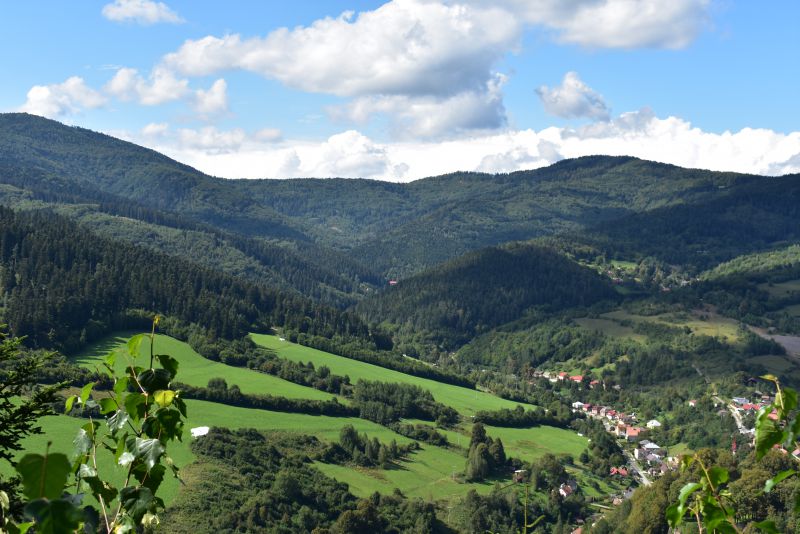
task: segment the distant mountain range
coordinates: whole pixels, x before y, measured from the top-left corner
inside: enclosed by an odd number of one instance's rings
[[[599,257],[637,262],[647,258],[696,274],[741,255],[767,251],[800,241],[800,175],[769,177],[688,169],[626,157],[593,156],[563,161],[546,168],[505,174],[454,173],[403,184],[354,179],[234,180],[214,178],[146,148],[99,133],[26,114],[0,114],[0,203],[18,210],[51,210],[104,237],[144,246],[209,268],[342,308],[352,307],[368,319],[435,330],[457,344],[496,326],[512,321],[532,307],[547,305],[552,309],[587,305],[614,295],[605,279],[574,261],[590,264]],[[390,279],[401,279],[399,286],[385,291]]]

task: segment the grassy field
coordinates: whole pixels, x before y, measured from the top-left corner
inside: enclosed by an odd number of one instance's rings
[[[355,494],[364,497],[375,491],[383,493],[391,492],[396,486],[409,496],[436,500],[462,496],[471,489],[482,491],[490,490],[495,481],[478,484],[457,484],[452,477],[463,470],[466,460],[463,454],[448,450],[423,444],[423,450],[413,454],[413,462],[402,462],[399,469],[384,470],[362,469],[356,470],[346,467],[334,465],[316,464],[326,474],[350,485]],[[531,461],[549,452],[558,455],[567,453],[577,457],[589,441],[573,432],[551,427],[541,427],[530,429],[516,429],[487,427],[488,435],[502,438],[507,455]],[[577,465],[572,470],[582,485],[588,488],[589,494],[600,495],[599,491],[589,487],[585,482],[595,477]],[[459,440],[464,448],[469,444],[469,436],[467,432],[441,431],[447,435],[450,441],[457,444]],[[604,491],[614,491],[603,485],[602,481],[596,480]]]
[[[487,426],[487,434],[493,437],[499,437],[502,441],[507,455],[517,457],[526,461],[530,461],[540,457],[547,453],[558,455],[570,454],[576,459],[588,444],[588,438],[578,436],[576,432],[555,427],[543,426],[532,428],[506,428]]]
[[[210,378],[224,377],[229,386],[237,384],[243,393],[256,394],[267,394],[286,397],[325,400],[333,398],[333,395],[311,388],[295,384],[276,377],[244,368],[235,367],[208,360],[197,353],[187,344],[170,337],[156,334],[155,353],[168,354],[176,358],[180,363],[178,380],[187,384],[197,386],[206,386]],[[120,351],[116,364],[117,369],[122,370],[128,363],[126,342],[133,333],[125,333],[112,336],[90,346],[81,353],[72,358],[74,362],[85,367],[93,368],[99,366],[106,354],[111,351]],[[146,340],[142,344],[140,353],[144,356],[149,354],[149,344]],[[147,366],[147,360],[139,365]]]
[[[790,372],[795,366],[793,363],[783,356],[775,355],[764,355],[766,356],[751,357],[748,361],[763,365],[770,373],[778,375]]]
[[[797,317],[800,317],[800,304],[798,304],[794,305],[788,306],[782,309],[782,311],[784,311],[790,315]]]
[[[618,322],[609,318],[592,318],[586,317],[573,320],[575,323],[584,328],[591,331],[598,331],[611,338],[624,338],[633,339],[637,341],[644,341],[646,336],[635,333],[632,327],[622,325]]]
[[[458,483],[453,477],[463,471],[466,460],[463,450],[421,444],[422,448],[390,470],[363,469],[316,463],[324,473],[350,485],[353,494],[366,496],[376,491],[390,493],[397,487],[407,496],[436,500],[444,500],[463,495],[471,489],[489,492],[495,481],[478,484]],[[394,439],[401,444],[411,440],[379,425],[359,418],[338,418],[240,408],[203,401],[187,400],[188,418],[184,442],[172,444],[168,449],[177,466],[189,465],[194,459],[190,449],[191,438],[188,429],[199,426],[218,426],[236,429],[245,427],[266,430],[297,432],[313,435],[324,441],[337,441],[342,426],[350,424],[358,431],[387,443]],[[281,343],[275,336],[259,336],[258,342],[277,349],[280,356],[297,361],[312,361],[327,364],[336,374],[349,374],[354,381],[359,378],[410,383],[429,389],[437,399],[454,407],[467,415],[479,409],[494,409],[516,405],[488,394],[423,379],[287,343]],[[156,338],[156,352],[172,354],[180,363],[179,379],[191,384],[205,385],[210,378],[223,376],[229,384],[238,384],[244,392],[271,393],[302,398],[329,398],[326,394],[259,373],[206,360],[185,344],[163,335]],[[487,427],[489,435],[502,438],[508,455],[530,461],[546,453],[579,455],[588,442],[573,432],[554,428],[514,429]],[[51,451],[71,453],[73,439],[84,420],[63,416],[50,416],[42,420],[45,435],[30,437],[24,444],[26,450],[32,452],[44,451],[48,441],[52,442]],[[127,342],[128,334],[120,334],[95,345],[74,358],[80,365],[94,367],[109,350],[121,349]],[[124,471],[116,467],[110,454],[101,453],[99,467],[104,473],[114,473],[110,480],[121,483]],[[468,423],[462,429],[443,431],[451,442],[466,447],[469,442]],[[162,491],[166,503],[172,502],[180,489],[179,482],[170,478],[165,480]],[[149,347],[142,347],[142,354],[149,352]],[[118,365],[125,366],[123,357]]]
[[[183,442],[171,444],[167,450],[178,466],[186,465],[195,459],[188,445],[192,439],[187,429],[199,426],[216,426],[230,428],[253,428],[267,430],[279,430],[308,433],[328,442],[338,440],[339,432],[344,425],[351,424],[360,433],[366,433],[371,437],[376,437],[383,442],[389,442],[394,439],[401,444],[410,442],[410,440],[386,428],[366,420],[357,418],[339,418],[267,411],[235,407],[197,400],[187,400],[188,419]],[[81,425],[85,424],[86,420],[61,415],[45,417],[40,421],[45,434],[30,437],[23,442],[24,450],[33,453],[44,453],[48,441],[52,442],[50,451],[71,454],[73,441]],[[99,468],[103,473],[113,472],[117,475],[111,479],[121,483],[124,476],[123,469],[115,467],[112,456],[101,450]],[[179,488],[178,480],[166,478],[163,484],[163,497],[167,503],[172,502]],[[0,473],[10,474],[10,469],[4,464],[0,464]],[[463,459],[455,453],[442,449],[442,451],[459,457],[463,468]]]
[[[587,438],[578,436],[576,432],[549,426],[541,426],[530,428],[510,428],[486,426],[487,434],[492,437],[502,439],[507,456],[514,456],[526,461],[531,461],[547,453],[557,455],[570,454],[576,459],[583,450],[587,448],[588,442]],[[471,429],[470,424],[463,423],[457,429],[441,429],[437,428],[437,432],[446,435],[450,443],[465,450],[469,446]],[[412,424],[431,424],[428,422],[417,420],[403,420]]]
[[[514,408],[518,403],[506,400],[487,393],[405,374],[400,372],[321,351],[286,341],[280,341],[279,337],[271,335],[251,334],[252,339],[258,344],[275,350],[280,357],[299,362],[312,362],[316,365],[327,365],[333,374],[348,375],[353,383],[359,379],[412,384],[430,391],[436,400],[454,408],[462,414],[470,415],[480,410],[494,410],[504,408]]]
[[[800,292],[800,279],[771,284],[765,283],[759,284],[758,288],[768,292],[771,296],[780,298],[789,296],[793,292]]]
[[[386,470],[370,469],[355,469],[345,466],[318,463],[314,464],[327,475],[350,485],[352,491],[355,495],[365,497],[376,491],[383,493],[391,493],[396,487],[409,497],[419,497],[431,500],[448,500],[454,497],[462,496],[472,489],[484,492],[489,491],[495,481],[489,481],[482,483],[460,483],[453,479],[464,470],[466,459],[463,455],[450,450],[423,444],[422,450],[414,452],[408,461],[400,462],[396,468]]]
[[[642,316],[629,313],[623,310],[617,310],[604,314],[600,317],[616,321],[649,322],[655,322],[674,327],[688,327],[695,334],[717,337],[721,337],[730,342],[736,342],[739,338],[739,322],[733,319],[716,315],[712,313],[706,313],[698,311],[681,316],[674,314],[665,314],[650,316]]]

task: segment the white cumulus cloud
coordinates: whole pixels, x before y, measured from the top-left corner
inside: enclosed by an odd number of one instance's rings
[[[575,71],[567,72],[560,86],[554,87],[540,86],[536,91],[543,104],[546,111],[553,115],[565,118],[589,118],[599,120],[607,120],[610,114],[610,110],[603,97],[583,82]]]
[[[105,104],[107,100],[102,94],[89,87],[81,77],[73,76],[59,84],[33,86],[28,92],[26,101],[18,110],[51,118],[57,118],[79,112],[84,109],[90,109],[97,108]]]
[[[420,0],[393,0],[374,10],[355,15],[350,11],[337,18],[320,19],[305,27],[278,29],[261,38],[244,39],[237,34],[220,37],[209,36],[184,42],[180,49],[164,57],[164,64],[185,75],[201,76],[227,69],[240,69],[254,72],[304,91],[326,93],[342,96],[385,95],[449,95],[484,86],[490,78],[493,64],[518,44],[521,26],[506,11],[495,8],[445,4]]]
[[[168,69],[157,68],[152,71],[148,80],[143,78],[135,68],[120,68],[112,79],[105,85],[104,90],[111,95],[121,100],[135,100],[144,105],[156,105],[184,98],[189,93],[188,80],[177,78],[173,72]]]
[[[676,49],[688,46],[708,24],[710,0],[485,0],[458,0],[474,5],[489,5],[503,8],[530,25],[544,28],[553,32],[556,40],[593,48],[638,48],[642,47]]]
[[[203,116],[214,115],[228,110],[227,84],[224,79],[217,79],[208,90],[204,90],[200,89],[195,91],[194,104],[195,109]]]
[[[332,118],[343,118],[360,123],[366,123],[373,115],[382,114],[389,118],[393,132],[397,138],[439,138],[473,131],[493,130],[506,125],[506,113],[502,98],[502,86],[506,78],[498,74],[479,90],[470,90],[444,97],[434,96],[414,96],[400,95],[359,97],[344,105],[329,110]]]
[[[444,140],[422,140],[380,143],[353,129],[317,142],[286,139],[261,139],[257,133],[249,134],[239,131],[219,131],[214,129],[186,130],[142,141],[176,159],[214,175],[233,178],[343,177],[357,177],[403,181],[458,171],[509,172],[546,166],[561,159],[600,154],[631,156],[693,168],[772,175],[800,172],[800,132],[785,134],[766,129],[745,128],[735,132],[707,132],[678,117],[659,118],[649,109],[622,114],[609,120],[575,128],[548,128],[538,131],[529,129]]]
[[[113,2],[105,5],[102,9],[102,14],[106,19],[117,22],[125,22],[130,21],[145,25],[150,25],[162,22],[169,23],[181,23],[185,21],[175,12],[162,2],[156,2],[149,0],[116,0]]]

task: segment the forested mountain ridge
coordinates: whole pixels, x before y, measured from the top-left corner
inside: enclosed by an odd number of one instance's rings
[[[104,238],[85,230],[69,219],[46,212],[34,213],[16,212],[0,206],[0,301],[3,317],[15,335],[27,336],[30,344],[57,348],[70,352],[118,328],[140,327],[136,317],[159,313],[200,324],[212,335],[228,339],[238,338],[253,330],[264,330],[277,326],[314,335],[354,337],[366,340],[369,335],[369,327],[352,314],[314,303],[309,299],[256,284],[140,247]]]
[[[715,196],[689,203],[665,206],[602,223],[579,232],[570,232],[555,238],[566,249],[577,250],[583,245],[589,245],[591,254],[603,254],[611,258],[638,260],[649,256],[670,264],[679,265],[694,272],[699,272],[741,255],[782,247],[800,240],[800,174],[778,177],[767,177],[754,181],[746,180],[734,187],[722,187]]]
[[[554,250],[532,244],[517,243],[473,252],[401,281],[398,285],[364,300],[357,305],[356,310],[371,322],[387,321],[398,326],[396,334],[402,338],[430,336],[431,340],[447,349],[455,348],[482,332],[517,319],[533,307],[543,307],[550,312],[573,307],[589,306],[603,299],[615,299],[617,295],[608,279],[587,268],[581,266]]]
[[[290,239],[285,235],[278,238],[259,238],[218,227],[191,212],[160,208],[158,203],[165,196],[175,196],[175,184],[167,177],[161,177],[162,184],[152,190],[126,196],[105,191],[91,179],[76,178],[74,169],[62,174],[59,160],[45,161],[49,166],[34,162],[20,163],[19,145],[12,143],[0,158],[0,203],[18,210],[50,209],[75,219],[97,232],[110,238],[136,243],[176,256],[188,258],[197,263],[286,290],[291,290],[321,301],[342,307],[354,303],[366,289],[383,283],[382,277],[366,266],[342,253],[316,243],[302,236],[298,239]],[[143,148],[126,149],[135,154]],[[45,119],[31,118],[50,124]],[[139,171],[147,174],[147,168]]]
[[[671,206],[692,205],[724,197],[731,190],[762,182],[764,177],[688,169],[625,157],[594,156],[563,161],[542,169],[505,174],[457,173],[402,184],[350,179],[226,180],[213,178],[148,149],[101,134],[24,114],[1,114],[0,119],[0,181],[23,188],[31,186],[68,189],[73,186],[112,195],[239,234],[292,243],[315,243],[316,251],[334,248],[354,255],[388,277],[407,276],[470,251],[515,240],[525,240],[566,231],[580,231],[633,214]]]

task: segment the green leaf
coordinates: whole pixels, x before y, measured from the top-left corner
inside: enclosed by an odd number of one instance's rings
[[[110,430],[114,433],[118,431],[123,428],[128,423],[129,417],[127,413],[123,410],[119,410],[112,415],[112,416],[108,418],[107,423]]]
[[[80,428],[76,436],[73,441],[74,453],[77,457],[85,454],[92,448],[93,442],[92,435],[84,429]]]
[[[88,477],[83,480],[86,482],[91,490],[93,496],[99,501],[101,496],[106,504],[107,505],[117,497],[117,490],[107,482],[101,480],[96,476],[94,477]]]
[[[781,534],[777,527],[774,521],[769,520],[765,520],[754,524],[754,526],[763,532],[770,534]]]
[[[114,350],[107,354],[103,361],[109,368],[113,368],[115,364],[117,356],[117,352],[118,351]]]
[[[168,407],[172,402],[175,396],[175,392],[170,390],[160,390],[155,392],[154,397],[155,401],[162,407]]]
[[[78,398],[78,396],[76,395],[72,395],[67,398],[65,404],[65,413],[68,414],[70,413],[73,407],[74,403]]]
[[[80,394],[80,398],[81,402],[85,404],[90,397],[93,388],[96,382],[90,382],[85,384],[82,389]]]
[[[131,419],[137,422],[144,416],[146,408],[146,399],[144,395],[139,393],[131,393],[126,396],[124,403],[126,412],[127,412]]]
[[[766,374],[761,376],[760,377],[760,378],[766,380],[776,383],[778,382],[778,378],[774,375],[770,374]]]
[[[137,469],[134,470],[134,476],[139,483],[144,486],[147,487],[155,494],[163,481],[166,470],[166,467],[160,464],[156,464],[150,471],[146,470],[144,465],[140,465]]]
[[[675,528],[681,523],[686,510],[677,504],[679,503],[674,503],[667,507],[665,514],[668,521],[670,527]]]
[[[722,483],[726,483],[729,479],[729,474],[727,470],[721,467],[716,466],[708,469],[708,476],[709,480],[714,488],[716,488]]]
[[[774,487],[776,485],[785,479],[798,473],[794,469],[789,469],[779,473],[774,477],[766,481],[764,491],[765,493],[769,493]]]
[[[756,458],[760,459],[775,445],[782,442],[784,437],[784,433],[780,428],[776,422],[769,418],[769,413],[771,413],[771,407],[762,407],[757,414],[755,426],[755,438]]]
[[[140,347],[142,342],[146,335],[144,334],[139,334],[130,338],[127,344],[128,352],[131,357],[135,359],[139,356],[140,352]]]
[[[38,499],[32,501],[25,506],[24,511],[25,516],[36,521],[36,532],[40,534],[71,534],[79,528],[84,518],[84,512],[68,501],[62,499],[54,500]]]
[[[135,455],[131,452],[125,451],[119,456],[118,460],[118,464],[123,467],[129,466],[135,459]]]
[[[100,425],[100,423],[96,421],[91,421],[81,426],[81,428],[91,435],[91,436],[95,436]]]
[[[693,482],[695,483],[688,483],[680,490],[679,497],[679,501],[680,505],[685,505],[686,501],[690,495],[702,487],[700,483]]]
[[[179,364],[178,360],[168,355],[158,354],[160,355],[156,355],[162,367],[170,373],[171,380],[177,375]]]
[[[105,415],[114,411],[117,409],[117,404],[115,399],[108,397],[102,398],[99,402],[101,409],[101,413]]]
[[[157,464],[160,457],[165,452],[165,448],[158,439],[143,439],[135,437],[134,453],[137,457],[141,457],[144,461],[149,471]]]
[[[45,456],[34,454],[27,454],[18,462],[16,469],[21,477],[23,485],[23,494],[30,500],[43,498],[56,499],[61,496],[67,481],[68,476],[71,471],[71,466],[65,454],[53,453]]]
[[[142,424],[142,430],[145,434],[151,437],[157,437],[163,441],[175,439],[181,439],[184,425],[180,415],[178,411],[173,409],[162,409],[158,410]]]
[[[121,395],[127,390],[129,382],[129,377],[123,376],[124,377],[117,378],[114,385],[113,390],[117,395]]]
[[[146,512],[155,511],[156,503],[154,499],[152,491],[146,487],[132,488],[134,487],[125,487],[120,492],[120,500],[123,508],[134,520],[137,524]]]
[[[797,392],[790,388],[785,388],[781,391],[781,395],[783,400],[784,411],[789,412],[793,410],[797,407],[798,399]]]
[[[680,468],[682,472],[687,470],[693,463],[695,459],[694,456],[688,455],[683,455],[680,460]]]
[[[162,369],[147,369],[140,374],[138,378],[139,383],[146,392],[152,394],[159,390],[164,390],[169,388],[171,377],[169,371]]]
[[[176,392],[176,396],[173,400],[173,403],[185,419],[187,416],[187,412],[186,405],[183,399],[179,396],[180,392]]]
[[[80,465],[78,472],[78,477],[82,479],[86,478],[95,477],[97,476],[97,470],[92,467],[84,463]]]

